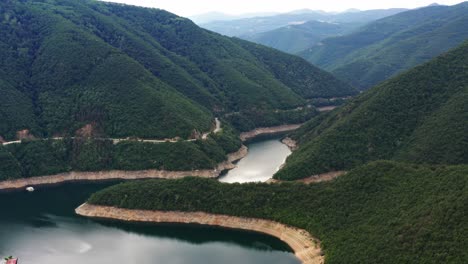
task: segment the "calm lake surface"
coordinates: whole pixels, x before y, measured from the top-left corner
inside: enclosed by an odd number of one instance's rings
[[[85,219],[74,214],[74,209],[86,200],[92,193],[115,183],[81,183],[67,184],[55,187],[40,188],[33,192],[0,193],[0,257],[11,255],[20,257],[20,264],[79,264],[88,263],[95,264],[181,264],[190,263],[199,264],[240,264],[296,264],[300,263],[291,252],[287,245],[275,238],[260,234],[196,226],[126,224],[114,222]],[[272,166],[273,160],[269,162],[262,157],[255,160],[256,155],[264,156],[266,152],[273,158],[275,141],[268,140],[263,142],[251,144],[248,159],[259,162],[258,166],[268,165],[273,168],[261,168],[261,179],[268,178],[265,174],[280,165],[285,157],[281,158],[279,164]],[[249,181],[258,177],[245,172],[252,171],[252,167],[244,172],[248,179],[236,178],[240,181]],[[250,160],[246,165],[253,166]],[[286,152],[282,147],[280,153]]]
[[[230,171],[219,179],[222,182],[232,183],[237,182],[243,183],[250,182],[263,182],[269,179],[278,171],[280,166],[284,163],[286,159],[291,153],[290,149],[278,139],[270,139],[253,143],[248,145],[249,149],[248,155],[243,159],[239,161],[236,168]]]

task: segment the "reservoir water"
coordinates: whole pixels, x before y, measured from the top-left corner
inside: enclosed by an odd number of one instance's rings
[[[243,159],[239,161],[236,168],[230,171],[219,179],[222,182],[232,183],[237,182],[241,183],[252,182],[264,182],[271,178],[279,169],[286,159],[291,153],[290,149],[278,139],[268,139],[252,143],[248,145],[249,151],[248,155]]]
[[[0,193],[0,257],[12,255],[19,257],[21,264],[80,264],[84,263],[115,264],[216,264],[220,263],[227,264],[299,264],[299,262],[286,244],[275,238],[269,236],[253,233],[196,226],[174,225],[148,225],[91,220],[74,215],[74,209],[86,200],[92,193],[115,183],[76,183],[38,189],[32,193],[22,192]],[[283,145],[268,140],[250,145],[249,159],[257,160],[258,166],[267,168],[260,168],[262,180],[268,176],[266,171],[275,171],[285,158],[277,159],[274,154],[285,152]],[[248,179],[244,180],[236,176],[237,181],[247,181],[260,178],[252,177],[253,173],[245,173],[252,170],[253,163],[246,162],[250,169],[243,170]],[[270,153],[271,161],[265,160],[265,153]],[[240,161],[238,170],[244,168]],[[279,160],[280,164],[272,165]]]

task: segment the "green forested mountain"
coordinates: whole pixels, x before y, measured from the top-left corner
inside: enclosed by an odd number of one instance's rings
[[[322,40],[329,37],[339,36],[348,33],[362,25],[361,23],[332,23],[316,21],[309,21],[302,24],[296,25],[290,25],[269,31],[245,36],[244,39],[264,45],[286,52],[294,54],[305,50],[315,45]]]
[[[72,134],[85,126],[95,134],[117,137],[135,136],[145,138],[188,137],[194,129],[205,132],[212,126],[213,116],[231,112],[261,109],[266,112],[276,109],[291,109],[303,104],[309,96],[330,97],[351,94],[355,91],[349,86],[300,59],[295,58],[245,42],[224,37],[198,27],[189,20],[164,11],[88,0],[7,0],[0,2],[0,136],[7,140],[14,139],[17,131],[27,129],[37,137]],[[291,70],[279,73],[279,71],[290,68],[301,68],[300,72]],[[287,61],[293,65],[282,65],[280,61]]]
[[[210,135],[206,140],[153,143],[133,141],[125,141],[115,144],[110,140],[83,138],[56,140],[42,140],[26,141],[21,144],[0,145],[0,181],[39,176],[44,176],[73,171],[101,171],[114,170],[135,171],[152,169],[174,171],[186,171],[216,168],[217,164],[225,160],[227,154],[237,151],[242,145],[237,133],[230,128],[225,126],[222,132]]]
[[[308,230],[312,235],[320,240],[327,264],[341,263],[466,263],[468,256],[466,241],[468,226],[466,219],[468,199],[468,166],[422,166],[383,161],[371,163],[358,168],[332,182],[309,185],[294,183],[270,184],[223,184],[213,180],[190,178],[178,180],[131,182],[114,186],[94,194],[88,202],[95,204],[134,209],[177,211],[202,211],[210,213],[269,219]]]
[[[431,6],[401,13],[372,22],[353,33],[345,36],[326,39],[309,49],[299,54],[312,63],[330,71],[342,79],[349,82],[359,89],[366,89],[394,75],[426,61],[460,44],[468,38],[468,1],[454,6]]]
[[[387,81],[366,92],[339,109],[311,120],[293,136],[300,142],[300,148],[289,157],[285,167],[276,174],[275,178],[288,179],[302,178],[318,173],[336,170],[347,170],[372,160],[387,159],[420,163],[441,164],[468,164],[468,41],[459,47],[425,64]]]

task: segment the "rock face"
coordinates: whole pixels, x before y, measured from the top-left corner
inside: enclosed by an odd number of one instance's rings
[[[335,180],[334,179],[344,175],[348,172],[346,171],[333,171],[331,172],[315,175],[302,179],[297,180],[294,182],[301,182],[305,184],[311,184],[329,181]],[[274,179],[270,179],[266,182],[269,183],[280,183],[284,181]]]
[[[238,151],[227,155],[227,160],[217,165],[217,167],[211,170],[176,171],[153,170],[127,171],[114,170],[110,171],[88,172],[73,172],[63,173],[55,175],[34,177],[5,181],[0,181],[0,190],[17,190],[24,189],[28,186],[47,185],[52,185],[66,182],[77,181],[97,181],[119,179],[129,180],[157,178],[166,179],[177,179],[189,176],[194,176],[208,178],[216,178],[225,170],[233,169],[235,166],[233,162],[241,159],[247,155],[249,149],[245,146],[242,146]]]
[[[242,141],[246,141],[261,135],[272,135],[287,132],[293,131],[299,128],[303,124],[298,124],[296,125],[285,125],[273,127],[258,128],[251,131],[241,133],[240,138]]]
[[[298,148],[297,143],[296,141],[288,137],[287,137],[282,140],[282,143],[289,147],[291,151],[294,151]]]
[[[314,175],[307,178],[301,179],[297,181],[302,182],[306,184],[318,183],[321,182],[334,180],[334,179],[344,175],[348,172],[345,171],[334,171],[330,172],[321,174]]]
[[[109,219],[136,222],[167,223],[198,224],[253,231],[270,235],[279,238],[290,246],[294,251],[297,257],[305,264],[320,264],[324,263],[324,258],[320,246],[320,242],[312,237],[307,231],[272,221],[260,219],[235,217],[232,216],[209,214],[201,212],[169,212],[141,210],[133,210],[102,206],[91,205],[85,203],[74,211],[79,215],[94,218]]]

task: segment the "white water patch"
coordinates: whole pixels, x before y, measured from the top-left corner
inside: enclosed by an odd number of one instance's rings
[[[237,163],[236,167],[225,175],[220,177],[219,181],[229,183],[264,182],[272,178],[272,177],[280,168],[284,163],[291,152],[289,148],[277,139],[267,140],[261,142],[249,144],[249,152],[247,156]]]

